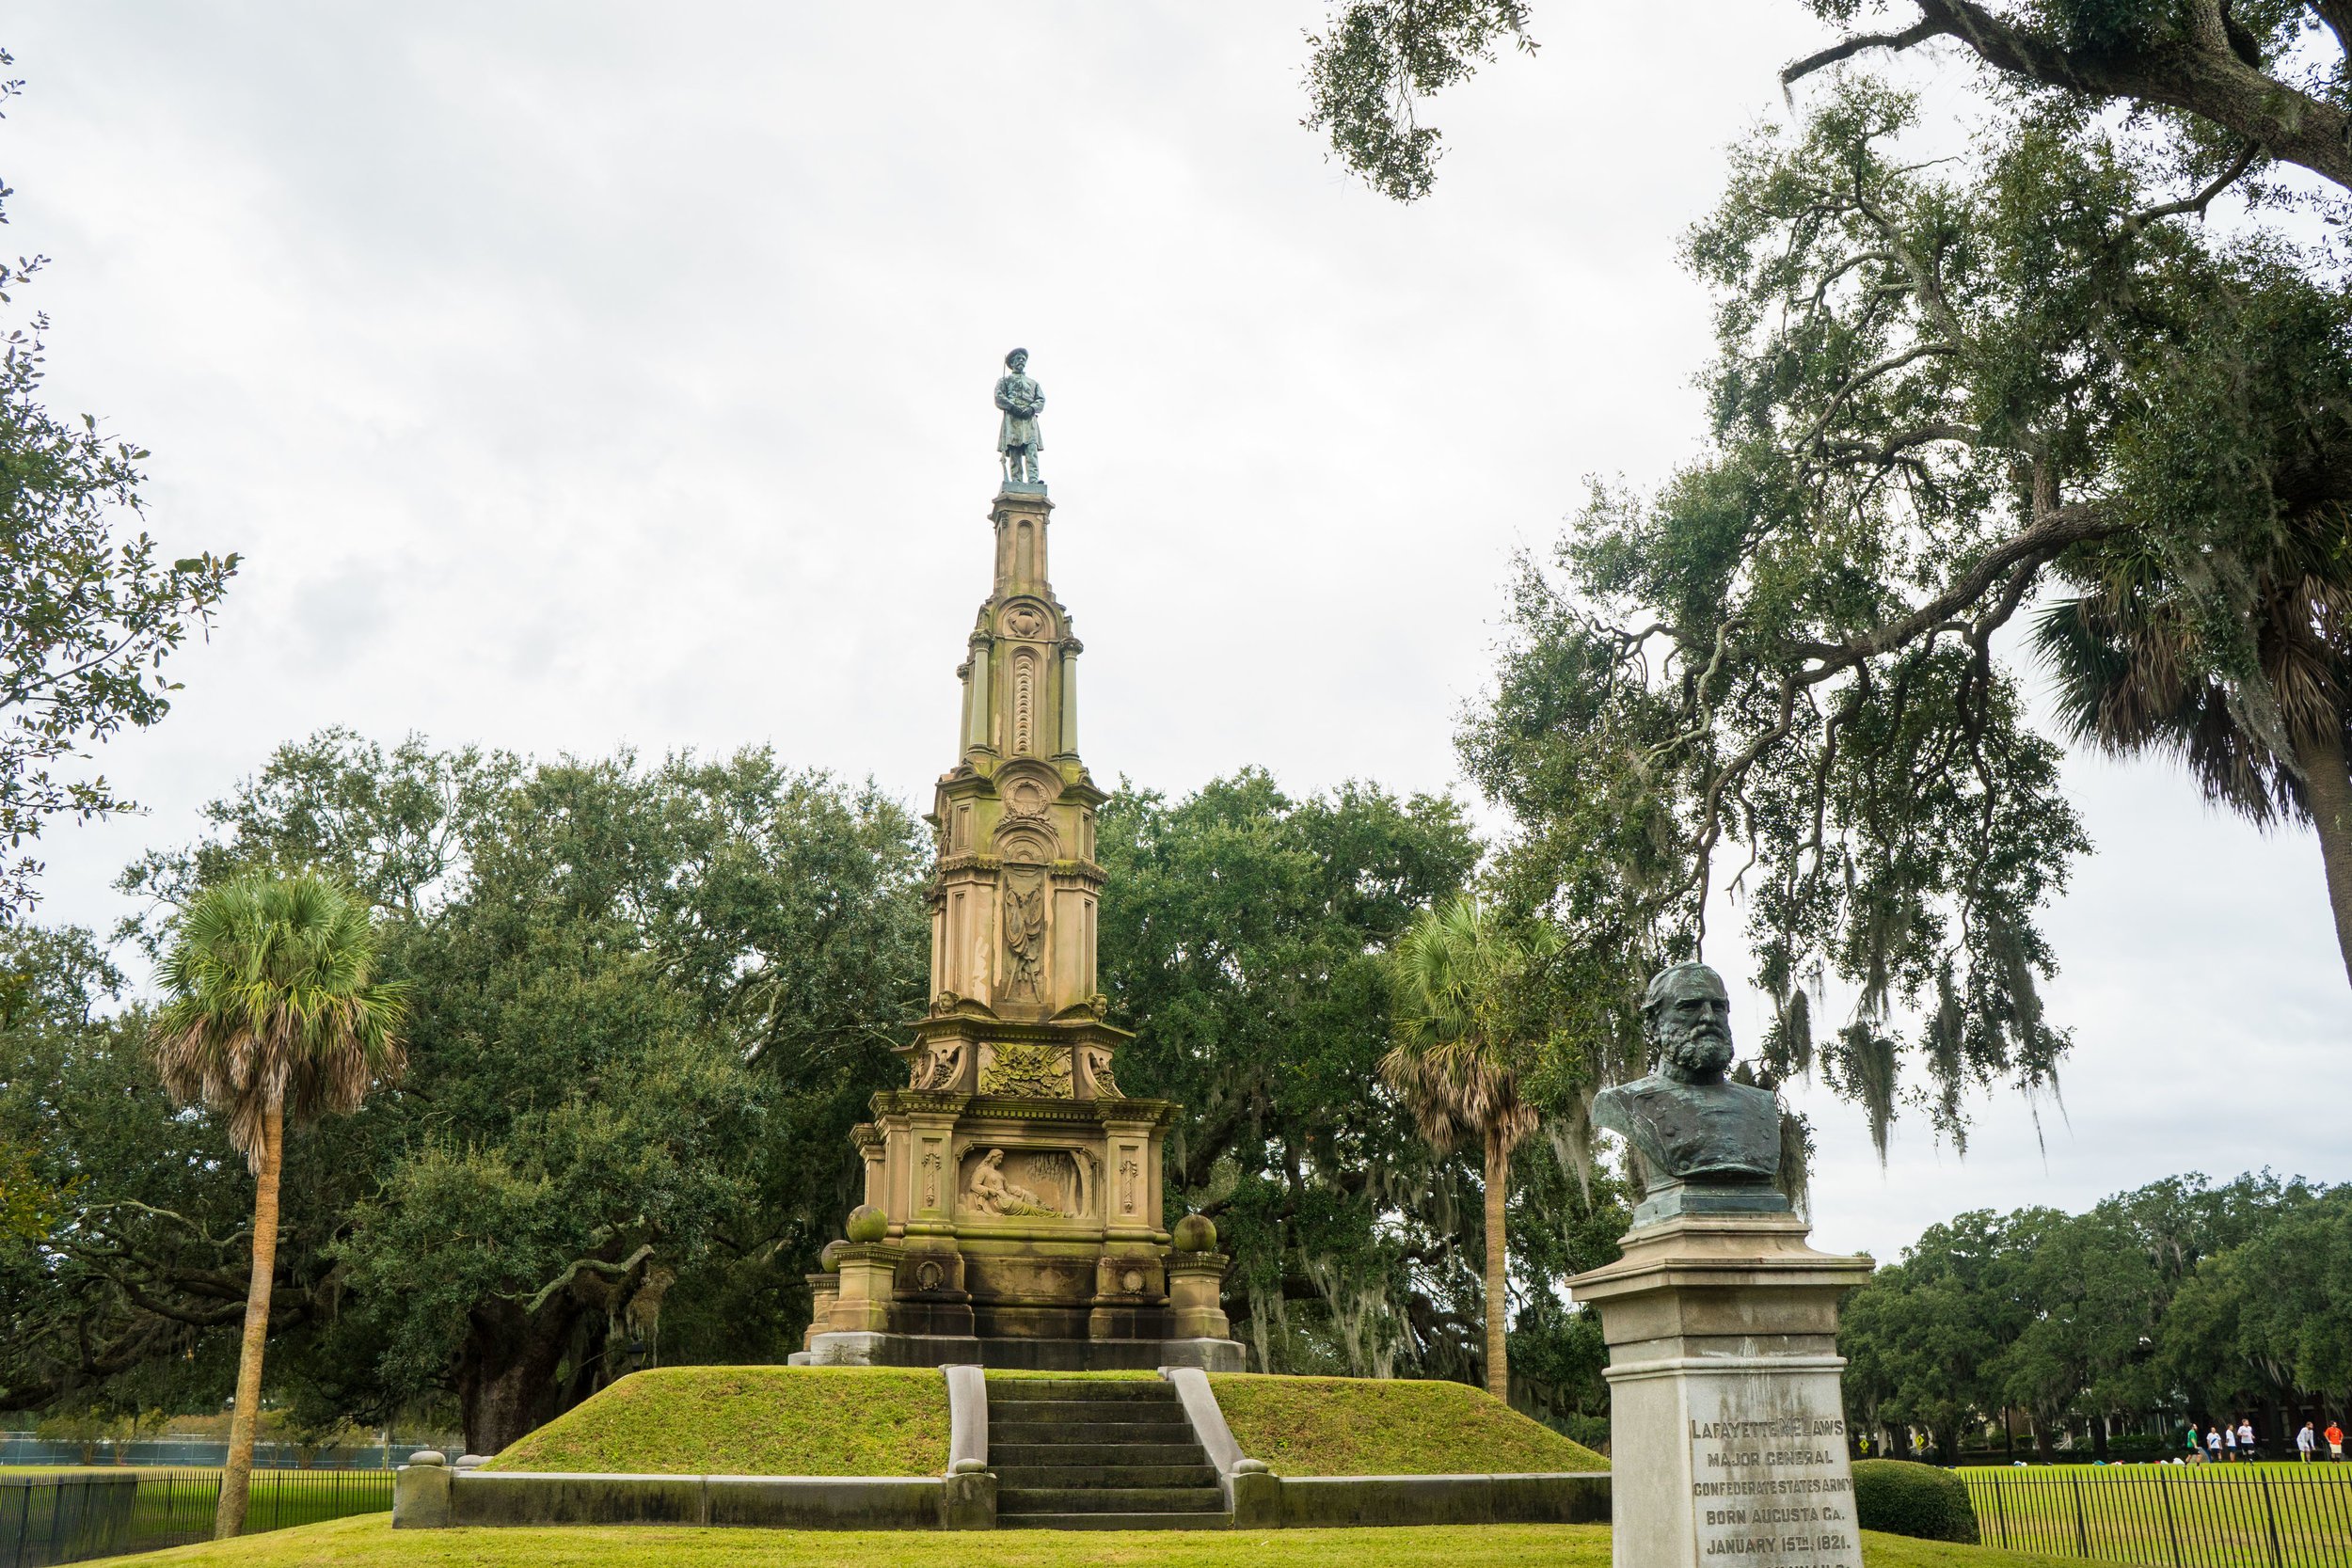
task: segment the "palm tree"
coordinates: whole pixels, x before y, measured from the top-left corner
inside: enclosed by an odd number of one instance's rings
[[[1420,913],[1388,956],[1395,1014],[1393,1045],[1380,1062],[1380,1075],[1412,1113],[1422,1135],[1441,1157],[1462,1141],[1476,1139],[1484,1148],[1486,1257],[1484,1284],[1486,1387],[1498,1399],[1508,1400],[1505,1206],[1512,1151],[1537,1125],[1537,1111],[1521,1099],[1512,999],[1520,976],[1557,942],[1548,925],[1526,939],[1506,930],[1494,913],[1466,895]]]
[[[246,1156],[256,1180],[251,1271],[229,1449],[216,1512],[215,1537],[238,1535],[246,1513],[278,1232],[279,1182],[285,1129],[357,1109],[373,1085],[394,1077],[405,1064],[400,1031],[405,1012],[405,985],[374,981],[376,932],[367,907],[334,882],[309,872],[281,878],[250,873],[203,892],[179,918],[172,946],[158,973],[167,999],[151,1026],[150,1040],[166,1091],[183,1104],[203,1104],[225,1117],[231,1144]]]
[[[2317,833],[2333,920],[2348,978],[2352,978],[2352,584],[2346,583],[2341,534],[2332,549],[2280,550],[2267,568],[2245,583],[2247,648],[2217,647],[2217,618],[2153,562],[2142,557],[2113,562],[2081,595],[2056,603],[2040,616],[2033,632],[2034,649],[2055,678],[2060,721],[2074,738],[2117,753],[2166,752],[2184,762],[2208,799],[2258,823],[2309,822]]]

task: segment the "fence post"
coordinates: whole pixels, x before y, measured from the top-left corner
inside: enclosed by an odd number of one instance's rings
[[[2257,1472],[2256,1478],[2261,1489],[2268,1535],[2272,1568],[2280,1568],[2281,1554],[2270,1488],[2266,1474]]]
[[[2169,1494],[2169,1478],[2163,1467],[2159,1466],[2157,1475],[2167,1528],[2170,1561],[2174,1568],[2182,1568],[2181,1558],[2172,1500]]]
[[[2090,1557],[2087,1539],[2087,1526],[2085,1520],[2079,1476],[2070,1467],[2069,1480],[2077,1528],[2077,1556]]]

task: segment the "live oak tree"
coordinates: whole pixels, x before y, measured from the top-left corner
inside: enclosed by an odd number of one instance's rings
[[[32,902],[40,863],[30,850],[47,824],[60,817],[83,821],[131,806],[102,775],[85,775],[75,767],[95,744],[123,729],[153,725],[168,712],[175,685],[164,674],[165,660],[193,631],[206,626],[239,562],[237,555],[166,557],[150,534],[129,531],[141,513],[143,449],[109,436],[92,417],[59,418],[41,403],[47,317],[22,314],[16,296],[47,263],[38,255],[0,261],[0,920],[20,913]],[[21,90],[21,81],[0,78],[0,106]],[[0,224],[6,224],[8,189],[0,186]],[[0,72],[12,61],[0,50]]]
[[[665,1360],[776,1359],[794,1345],[808,1309],[803,1276],[852,1202],[857,1166],[846,1134],[872,1092],[903,1076],[887,1047],[891,1025],[919,1014],[927,927],[920,895],[926,836],[895,802],[750,752],[722,760],[525,762],[501,753],[374,745],[331,731],[288,748],[209,814],[215,831],[198,845],[141,861],[127,885],[176,901],[254,864],[333,863],[375,903],[386,928],[385,972],[411,985],[410,1068],[401,1085],[291,1144],[273,1312],[270,1389],[308,1429],[453,1409],[473,1449],[491,1451],[657,1353]],[[0,1406],[217,1401],[230,1370],[219,1338],[242,1312],[243,1282],[231,1274],[245,1227],[187,1172],[230,1153],[218,1122],[180,1116],[128,1071],[108,1018],[1,1032],[0,1139],[43,1127],[38,1174],[63,1212],[0,1294],[13,1334],[0,1335]]]
[[[1395,798],[1366,784],[1296,800],[1251,769],[1176,800],[1123,786],[1100,813],[1097,850],[1108,875],[1101,917],[1102,977],[1118,1021],[1139,1035],[1120,1054],[1120,1080],[1128,1092],[1169,1097],[1187,1107],[1168,1140],[1168,1199],[1212,1216],[1236,1262],[1226,1286],[1232,1321],[1272,1369],[1381,1375],[1407,1368],[1444,1376],[1474,1369],[1476,1269],[1449,1222],[1477,1212],[1476,1176],[1460,1162],[1434,1160],[1376,1075],[1391,1017],[1380,956],[1425,904],[1456,892],[1476,860],[1476,844],[1455,803],[1433,797]]]
[[[1472,775],[1523,824],[1513,852],[1530,895],[1637,951],[1699,941],[1711,890],[1740,891],[1775,1019],[1762,1054],[1773,1072],[1821,1067],[1883,1127],[1899,1101],[1894,1014],[1915,1008],[1931,1115],[1957,1136],[1966,1085],[2000,1080],[2045,1087],[2066,1043],[2038,997],[2053,960],[2036,918],[2085,840],[2059,786],[2058,746],[2034,731],[1997,638],[2039,599],[2080,624],[2077,728],[2118,745],[2171,744],[2210,758],[2207,787],[2241,805],[2313,820],[2351,973],[2352,818],[2342,815],[2346,677],[2344,501],[2352,497],[2352,325],[2343,295],[2316,286],[2276,240],[2216,241],[2192,226],[2230,172],[2184,194],[2165,192],[2137,148],[2068,119],[2022,120],[1973,159],[1924,168],[1898,150],[1913,114],[1902,95],[1844,82],[1790,138],[1763,134],[1735,154],[1724,205],[1692,232],[1686,255],[1719,298],[1711,451],[1651,497],[1600,489],[1549,568],[1524,567],[1498,689],[1463,736]],[[1832,976],[1857,998],[1851,1022],[1816,1042],[1810,1005]],[[2170,709],[2135,720],[2122,697]]]
[[[1600,1350],[1586,1320],[1558,1309],[1558,1279],[1612,1259],[1625,1219],[1619,1193],[1541,1137],[1525,1146],[1503,1184],[1489,1190],[1476,1148],[1435,1152],[1378,1073],[1396,1017],[1383,958],[1423,909],[1457,894],[1476,864],[1478,846],[1455,801],[1351,784],[1321,796],[1291,797],[1254,768],[1210,784],[1178,801],[1124,786],[1101,813],[1098,850],[1108,873],[1102,915],[1103,982],[1120,1022],[1140,1033],[1120,1053],[1120,1083],[1132,1093],[1164,1095],[1186,1105],[1168,1140],[1168,1199],[1213,1216],[1234,1260],[1225,1303],[1237,1329],[1272,1370],[1478,1379],[1482,1368],[1484,1214],[1491,1190],[1503,1199],[1518,1313],[1508,1350],[1521,1402],[1565,1419],[1594,1419],[1606,1409]]]
[[[1884,1129],[1903,1082],[1890,1014],[1915,1006],[1937,1122],[1957,1135],[1963,1087],[1999,1077],[2043,1088],[2065,1044],[2037,998],[2053,960],[2034,919],[2084,840],[1996,639],[2029,621],[2072,739],[2185,758],[2210,798],[2254,818],[2312,826],[2347,974],[2352,975],[2352,780],[2343,764],[2352,669],[2345,499],[2352,495],[2352,332],[2326,259],[2255,229],[2218,238],[2197,226],[2223,195],[2292,202],[2281,160],[2342,183],[2343,16],[2328,6],[2053,1],[1867,6],[1821,0],[1811,8],[1849,34],[1787,71],[1809,94],[1798,136],[1759,138],[1735,152],[1724,205],[1691,237],[1689,261],[1718,293],[1720,356],[1708,373],[1715,450],[1654,497],[1599,492],[1551,569],[1522,570],[1497,697],[1462,736],[1473,777],[1522,823],[1502,875],[1578,927],[1578,945],[1638,969],[1703,941],[1707,894],[1728,883],[1746,895],[1774,1016],[1768,1070],[1822,1069]],[[1310,68],[1311,120],[1375,187],[1407,200],[1429,190],[1438,144],[1420,105],[1506,48],[1533,49],[1529,7],[1494,0],[1336,5]],[[1922,167],[1904,100],[1825,66],[1948,38],[1994,68],[1999,111],[1972,149]],[[1850,1022],[1817,1031],[1810,1012],[1831,974],[1859,996]]]
[[[2352,8],[2337,0],[1801,0],[1804,8],[1838,30],[1834,42],[1781,67],[1781,80],[1793,86],[1839,64],[1944,44],[1967,54],[2005,87],[2094,106],[2116,105],[2169,117],[2189,147],[2300,166],[2341,189],[2352,187]],[[1326,132],[1339,156],[1385,194],[1410,201],[1431,190],[1441,144],[1439,132],[1420,120],[1422,100],[1473,74],[1505,47],[1534,53],[1531,0],[1337,0],[1325,32],[1311,38],[1310,126]]]
[[[2007,1434],[2047,1457],[2059,1432],[2087,1429],[2095,1456],[2106,1457],[2117,1433],[2143,1428],[2139,1441],[2174,1452],[2173,1422],[2249,1411],[2268,1437],[2281,1436],[2290,1413],[2352,1399],[2352,1372],[2328,1307],[2352,1269],[2352,1189],[2323,1190],[2263,1174],[2216,1185],[2190,1174],[2110,1197],[2079,1215],[2043,1209],[1966,1213],[1928,1228],[1899,1260],[1881,1269],[1840,1312],[1848,1406],[1859,1430],[1926,1428],[1947,1460],[1972,1430],[2022,1411],[2029,1430]]]

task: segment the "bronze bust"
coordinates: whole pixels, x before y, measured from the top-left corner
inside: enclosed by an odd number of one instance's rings
[[[1717,972],[1701,963],[1681,963],[1661,972],[1648,986],[1641,1009],[1645,1035],[1660,1052],[1660,1067],[1644,1078],[1604,1090],[1594,1099],[1594,1125],[1624,1134],[1641,1155],[1649,1188],[1633,1217],[1636,1226],[1683,1213],[1778,1212],[1788,1203],[1772,1185],[1780,1157],[1780,1112],[1772,1092],[1726,1080],[1733,1057],[1726,991]]]

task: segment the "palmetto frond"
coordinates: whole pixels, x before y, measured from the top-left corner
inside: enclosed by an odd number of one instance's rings
[[[1514,1049],[1513,987],[1550,944],[1549,927],[1538,927],[1529,939],[1507,930],[1489,910],[1465,895],[1422,913],[1389,955],[1391,984],[1396,1000],[1395,1040],[1380,1064],[1381,1076],[1410,1109],[1424,1138],[1442,1154],[1465,1139],[1482,1142],[1492,1132],[1508,1148],[1515,1148],[1536,1125],[1537,1112],[1521,1099]]]
[[[2266,726],[2249,712],[2249,692],[2220,672],[2197,604],[2139,562],[2114,571],[2078,596],[2056,602],[2037,618],[2030,640],[2035,653],[2054,682],[2058,721],[2073,740],[2113,752],[2167,752],[2184,762],[2209,800],[2262,823],[2308,816],[2296,762],[2270,742],[2282,726],[2288,745],[2344,725],[2347,678],[2352,676],[2352,592],[2313,573],[2260,581],[2254,664],[2276,724]]]
[[[405,985],[374,980],[375,937],[371,912],[353,895],[325,878],[308,873],[280,878],[255,873],[208,889],[179,918],[174,942],[158,971],[167,999],[151,1027],[150,1038],[164,1086],[181,1103],[201,1103],[226,1116],[230,1140],[259,1170],[264,1114],[275,1106],[294,1126],[357,1108],[373,1084],[396,1077],[405,1063],[400,1034],[405,1005]]]

